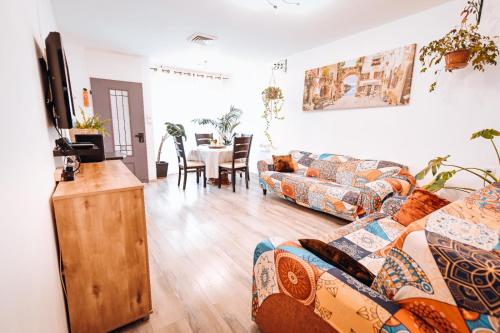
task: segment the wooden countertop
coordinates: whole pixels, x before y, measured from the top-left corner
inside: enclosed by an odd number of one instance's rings
[[[82,163],[79,171],[76,176],[74,181],[63,182],[59,182],[55,191],[51,199],[56,200],[105,192],[121,191],[126,189],[137,188],[143,188],[142,182],[119,160],[106,160],[106,161],[95,163]]]

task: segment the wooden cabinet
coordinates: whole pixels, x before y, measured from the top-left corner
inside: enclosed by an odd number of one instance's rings
[[[60,182],[52,197],[56,222],[58,240],[63,262],[62,274],[64,278],[71,331],[75,333],[82,332],[105,332],[142,318],[148,317],[152,309],[150,288],[143,185],[127,168],[121,161],[104,161],[106,162],[82,164],[74,182]]]

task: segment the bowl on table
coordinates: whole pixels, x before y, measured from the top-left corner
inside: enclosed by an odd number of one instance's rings
[[[226,147],[225,145],[221,144],[210,144],[207,146],[211,149],[222,149]]]

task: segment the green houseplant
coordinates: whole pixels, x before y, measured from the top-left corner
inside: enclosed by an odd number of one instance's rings
[[[70,136],[72,141],[75,141],[75,134],[101,134],[104,136],[108,134],[105,127],[109,120],[101,120],[98,114],[94,114],[90,116],[87,116],[84,111],[81,107],[79,107],[80,115],[80,119],[76,118],[75,128],[70,129]]]
[[[220,139],[223,144],[227,145],[231,144],[234,133],[235,128],[240,124],[240,119],[242,115],[242,110],[237,108],[234,106],[230,106],[230,110],[219,118],[212,119],[208,118],[203,118],[193,119],[192,122],[201,125],[209,125],[213,126],[218,133]]]
[[[262,94],[262,98],[264,105],[264,109],[262,117],[265,121],[265,128],[264,133],[267,140],[270,146],[273,147],[273,143],[272,138],[270,132],[271,123],[273,119],[279,120],[283,120],[284,118],[281,114],[282,107],[284,102],[284,99],[282,91],[279,87],[274,86],[270,86],[263,90]]]
[[[156,164],[156,168],[157,178],[163,178],[167,177],[168,171],[168,164],[166,161],[162,161],[161,158],[162,149],[165,141],[170,137],[183,136],[186,140],[186,134],[183,125],[166,122],[165,124],[166,132],[162,137],[158,151]]]
[[[453,29],[440,39],[432,41],[420,50],[419,59],[422,65],[421,73],[428,71],[431,67],[439,65],[444,57],[445,63],[445,71],[449,72],[466,67],[470,61],[474,70],[484,71],[486,65],[496,65],[499,53],[499,49],[494,40],[498,36],[488,36],[480,34],[478,31],[482,6],[482,0],[469,0],[466,6],[462,13],[463,18],[460,26]],[[431,85],[429,89],[430,93],[435,90],[437,83],[437,79]],[[469,23],[469,16],[475,17],[475,23]],[[438,75],[441,71],[441,69],[436,69],[433,74]]]
[[[422,180],[430,171],[432,173],[433,179],[427,184],[422,187],[434,193],[435,192],[444,189],[451,189],[469,193],[476,190],[474,189],[465,187],[447,186],[446,183],[456,174],[465,172],[480,178],[485,183],[491,184],[491,183],[500,181],[500,177],[494,175],[491,170],[473,167],[465,167],[449,163],[448,160],[450,155],[442,157],[438,157],[428,162],[427,166],[414,177],[418,180]],[[500,132],[494,129],[485,129],[472,134],[471,139],[482,138],[490,141],[494,149],[500,167],[500,155],[497,147],[494,141],[495,137],[500,136]],[[448,169],[445,171],[437,172],[443,167]]]

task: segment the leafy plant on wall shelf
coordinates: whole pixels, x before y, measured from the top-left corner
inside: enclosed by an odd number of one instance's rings
[[[103,135],[107,135],[107,133],[105,127],[109,120],[101,120],[99,116],[95,114],[91,116],[86,116],[84,111],[80,106],[79,111],[80,109],[81,120],[76,119],[76,126],[74,126],[78,129],[90,129],[94,130],[98,133]]]
[[[186,140],[186,134],[183,125],[166,122],[165,124],[166,128],[166,132],[162,137],[158,151],[156,165],[157,177],[162,178],[167,177],[168,171],[168,163],[161,160],[161,155],[164,143],[169,137],[174,137],[183,136]]]
[[[438,157],[428,162],[427,166],[414,177],[418,180],[422,180],[430,171],[432,173],[433,179],[427,184],[422,187],[432,192],[438,191],[442,189],[448,189],[457,190],[469,193],[476,190],[465,187],[447,186],[446,183],[455,175],[460,172],[466,172],[480,178],[484,182],[489,184],[500,181],[500,177],[495,176],[491,170],[473,167],[465,167],[448,163],[449,155],[442,157]],[[471,140],[478,138],[483,138],[490,141],[495,151],[499,166],[500,166],[500,155],[497,147],[494,141],[495,137],[500,136],[500,132],[494,129],[485,129],[472,134]],[[450,169],[438,173],[441,167],[445,167]]]
[[[264,105],[264,111],[261,118],[264,118],[266,125],[264,132],[265,136],[271,147],[273,147],[273,143],[272,138],[270,132],[271,123],[273,119],[279,120],[283,120],[284,118],[281,114],[284,99],[282,91],[279,87],[274,86],[270,86],[263,90],[262,94],[262,98]]]
[[[224,145],[230,145],[233,137],[235,128],[240,124],[240,119],[242,115],[242,110],[237,108],[234,106],[230,106],[230,111],[224,114],[219,118],[212,119],[208,118],[203,118],[193,119],[192,122],[201,125],[209,125],[213,126],[218,133],[219,137],[221,141]]]
[[[426,72],[432,67],[439,65],[445,58],[445,71],[450,72],[457,69],[465,68],[471,62],[474,70],[484,71],[486,65],[496,65],[499,54],[499,49],[495,42],[498,36],[488,36],[480,34],[478,31],[481,15],[483,0],[469,0],[466,6],[462,13],[463,18],[460,27],[454,28],[443,37],[437,40],[432,41],[421,49],[419,59],[422,65],[421,73]],[[428,90],[431,92],[435,90],[437,83],[437,77]],[[469,23],[469,16],[475,18],[475,23]],[[437,68],[433,75],[438,75],[442,70]]]

